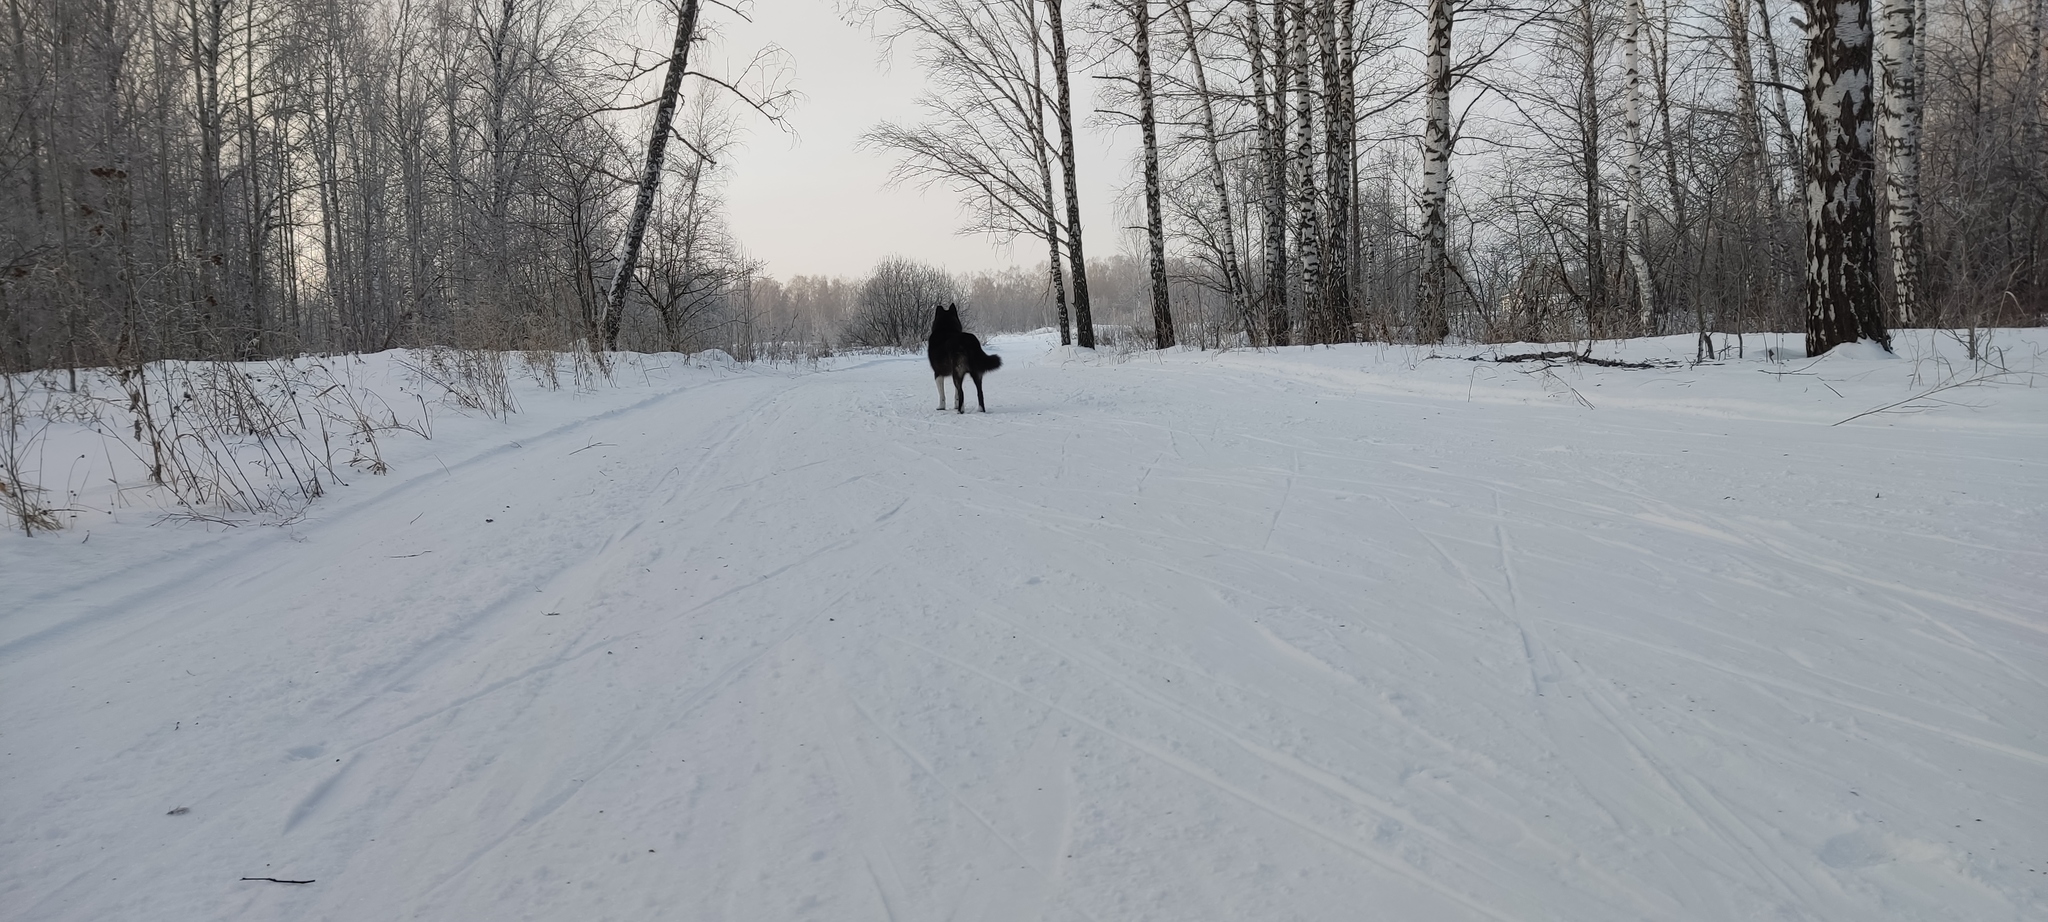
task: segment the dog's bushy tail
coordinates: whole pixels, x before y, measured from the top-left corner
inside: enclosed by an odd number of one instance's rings
[[[999,369],[1002,365],[1002,359],[1000,355],[985,352],[969,358],[972,370],[979,372],[985,372]]]

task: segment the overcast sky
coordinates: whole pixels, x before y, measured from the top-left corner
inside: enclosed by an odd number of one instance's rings
[[[731,74],[743,67],[757,49],[772,42],[787,51],[796,71],[791,85],[804,97],[789,115],[790,135],[748,113],[745,148],[733,155],[726,195],[730,227],[752,255],[765,261],[767,274],[780,278],[801,274],[862,276],[882,257],[901,254],[959,272],[1022,265],[1036,270],[1046,258],[1043,242],[1025,240],[1008,246],[954,233],[963,222],[956,198],[946,191],[886,186],[895,152],[857,148],[860,135],[884,119],[908,123],[920,118],[916,100],[926,81],[909,47],[899,47],[890,60],[866,28],[847,25],[835,12],[833,0],[768,0],[752,5],[753,23],[741,21],[729,10],[707,3],[703,12],[716,37],[693,53],[692,70]],[[1126,181],[1129,140],[1085,123],[1086,99],[1076,99],[1077,130],[1082,132],[1079,169],[1088,250],[1093,257],[1114,254],[1121,236],[1111,227],[1116,192]],[[647,18],[663,17],[660,29],[673,30],[673,23],[651,3]],[[1074,82],[1078,94],[1094,82],[1077,73]]]

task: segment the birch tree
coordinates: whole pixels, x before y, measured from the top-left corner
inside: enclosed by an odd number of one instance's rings
[[[1727,52],[1732,68],[1736,98],[1736,118],[1739,125],[1739,157],[1736,176],[1748,188],[1755,189],[1766,199],[1768,213],[1775,214],[1782,208],[1782,195],[1777,179],[1777,169],[1771,161],[1757,88],[1758,83],[1751,37],[1749,0],[1725,0],[1723,7],[1723,25],[1727,34]]]
[[[1594,0],[1578,0],[1576,12],[1576,33],[1571,37],[1577,46],[1579,84],[1573,101],[1579,148],[1578,164],[1583,200],[1583,304],[1590,328],[1607,321],[1609,317],[1609,289],[1605,250],[1605,224],[1603,211],[1602,140],[1602,121],[1598,62],[1602,36],[1594,11]]]
[[[1134,47],[1139,113],[1143,148],[1148,271],[1151,284],[1151,298],[1155,348],[1163,350],[1176,344],[1168,292],[1163,222],[1161,211],[1160,171],[1150,30],[1151,13],[1149,0],[1131,0],[1131,14],[1135,28]]]
[[[1245,15],[1259,150],[1257,183],[1262,189],[1261,203],[1263,242],[1262,277],[1257,299],[1265,336],[1252,339],[1276,347],[1290,342],[1290,320],[1287,308],[1287,280],[1290,269],[1286,240],[1287,165],[1286,44],[1280,39],[1286,30],[1286,3],[1274,2],[1270,34],[1258,6],[1248,5]]]
[[[1807,320],[1806,347],[1809,355],[1818,355],[1843,343],[1871,339],[1890,349],[1890,339],[1879,304],[1875,232],[1877,214],[1871,157],[1873,110],[1871,0],[1804,0],[1807,38],[1806,255]]]
[[[1422,146],[1421,230],[1422,260],[1418,293],[1417,335],[1423,342],[1439,342],[1448,335],[1447,280],[1449,269],[1447,205],[1451,174],[1450,163],[1454,140],[1450,116],[1451,56],[1453,13],[1452,0],[1427,0],[1424,78],[1425,107]]]
[[[1352,199],[1355,183],[1352,145],[1356,102],[1353,91],[1353,47],[1356,0],[1321,0],[1319,7],[1323,21],[1319,34],[1324,118],[1323,237],[1317,242],[1327,256],[1322,271],[1321,313],[1317,319],[1321,342],[1352,341],[1354,336],[1352,252],[1354,217]]]
[[[1195,86],[1200,121],[1201,143],[1206,162],[1210,188],[1218,213],[1219,268],[1232,309],[1247,336],[1255,338],[1257,322],[1253,315],[1238,253],[1237,232],[1226,170],[1223,161],[1214,94],[1211,88],[1189,0],[1167,0],[1180,25]]]
[[[918,100],[927,117],[912,125],[883,122],[863,135],[863,142],[895,150],[901,157],[890,173],[893,181],[942,186],[960,196],[971,221],[964,229],[1004,240],[1027,234],[1045,240],[1048,250],[1047,278],[1054,297],[1063,343],[1071,343],[1060,251],[1063,232],[1050,169],[1051,147],[1045,113],[1050,101],[1042,75],[1043,59],[1036,0],[885,0],[877,7],[896,22],[883,34],[886,41],[910,38],[919,45],[918,58],[928,77],[930,90]]]
[[[1045,0],[1051,42],[1056,88],[1053,104],[1060,135],[1059,156],[1063,177],[1067,216],[1066,224],[1070,279],[1072,283],[1077,343],[1084,348],[1095,348],[1095,339],[1091,307],[1089,300],[1079,197],[1076,181],[1077,170],[1074,138],[1067,38],[1062,8],[1064,0]]]
[[[696,36],[699,0],[683,0],[678,14],[675,37],[661,91],[632,213],[628,221],[617,267],[608,293],[602,325],[605,350],[616,350],[626,295],[631,282],[663,168],[667,144],[672,132],[673,119],[682,78],[687,68],[689,46]]]
[[[1920,67],[1916,0],[1881,0],[1876,42],[1878,77],[1878,117],[1882,134],[1885,216],[1891,264],[1894,315],[1902,326],[1916,326],[1930,321],[1921,294],[1924,257],[1924,242],[1919,205],[1921,112],[1919,99]]]
[[[1288,88],[1292,110],[1289,161],[1293,236],[1296,252],[1290,286],[1300,305],[1297,315],[1314,327],[1322,320],[1322,246],[1326,243],[1321,231],[1319,193],[1315,168],[1315,100],[1312,94],[1310,38],[1322,30],[1311,28],[1308,0],[1282,0],[1290,6],[1289,28],[1286,34]]]
[[[1655,333],[1655,289],[1645,251],[1647,243],[1643,196],[1644,109],[1643,50],[1648,31],[1643,0],[1625,0],[1627,6],[1624,76],[1626,86],[1625,141],[1626,224],[1628,261],[1634,276],[1639,307],[1637,328],[1647,334]]]
[[[1047,204],[1043,216],[1045,239],[1048,251],[1047,273],[1049,287],[1053,294],[1057,325],[1062,345],[1072,345],[1072,338],[1067,291],[1061,263],[1062,230],[1056,209],[1050,165],[1051,149],[1045,117],[1049,102],[1043,77],[1044,43],[1039,39],[1040,33],[1037,3],[1024,0],[1029,12],[1026,18],[1033,38],[1031,42],[1031,85],[1034,89],[1028,119],[1033,141],[1033,158],[1038,169],[1042,200]]]

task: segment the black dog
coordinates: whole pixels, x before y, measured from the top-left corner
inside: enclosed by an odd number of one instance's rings
[[[977,389],[977,401],[982,412],[987,412],[982,390],[982,374],[1002,367],[1001,356],[986,353],[977,337],[963,331],[957,305],[950,305],[936,310],[928,345],[928,357],[940,395],[940,410],[946,409],[944,378],[950,374],[954,383],[956,412],[964,413],[963,377],[972,376]]]

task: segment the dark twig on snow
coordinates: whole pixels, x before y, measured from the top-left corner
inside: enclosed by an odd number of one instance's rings
[[[1774,375],[1782,376],[1805,375],[1809,374],[1808,370],[1819,364],[1820,359],[1817,359],[1812,362],[1798,369],[1785,371],[1780,371],[1768,369],[1758,369],[1763,373]]]
[[[1884,412],[1903,407],[1941,392],[1955,388],[1992,383],[1998,379],[2011,376],[2011,371],[1985,374],[1963,380],[1949,382],[1896,402],[1864,411],[1831,424],[1837,426],[1867,416]]]
[[[246,881],[266,881],[287,884],[309,884],[315,882],[314,880],[289,880],[270,877],[244,877],[239,880]]]

